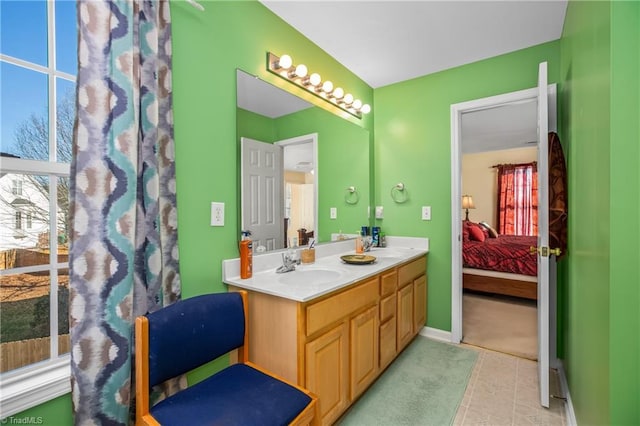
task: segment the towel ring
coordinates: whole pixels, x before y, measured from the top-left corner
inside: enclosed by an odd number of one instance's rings
[[[408,199],[408,192],[405,187],[403,183],[399,183],[397,184],[391,188],[391,197],[393,201],[399,204],[405,203]]]
[[[354,205],[358,203],[359,199],[359,194],[355,186],[348,186],[350,187],[346,188],[347,193],[345,195],[344,199],[346,204]]]

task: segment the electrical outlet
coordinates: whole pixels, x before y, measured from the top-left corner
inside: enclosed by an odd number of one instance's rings
[[[330,210],[330,219],[336,219],[337,217],[337,208],[333,207],[331,207]]]
[[[427,221],[431,220],[431,206],[423,206],[422,209],[422,220],[426,220]]]
[[[211,202],[211,226],[224,226],[224,203],[218,202]]]
[[[383,219],[384,215],[383,208],[383,206],[376,206],[375,209],[375,218],[378,219]]]

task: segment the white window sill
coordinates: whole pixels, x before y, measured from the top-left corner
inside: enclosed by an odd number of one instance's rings
[[[2,374],[0,384],[0,410],[3,418],[13,415],[71,392],[70,379],[70,356],[66,355],[54,360],[8,373]]]

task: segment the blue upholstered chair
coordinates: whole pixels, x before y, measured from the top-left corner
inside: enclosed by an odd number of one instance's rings
[[[199,296],[183,300],[155,312],[136,318],[135,327],[136,401],[136,425],[142,425],[302,425],[314,423],[317,398],[306,390],[275,376],[248,361],[247,298],[246,292],[233,292]],[[153,406],[149,407],[149,394],[151,387],[187,372],[237,348],[238,362],[218,372],[206,379],[159,402]]]

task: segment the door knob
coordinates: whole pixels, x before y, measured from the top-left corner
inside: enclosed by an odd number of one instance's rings
[[[557,258],[561,253],[561,249],[559,248],[555,248],[551,249],[548,247],[540,247],[530,246],[529,250],[530,254],[534,254],[539,253],[542,257],[547,257],[551,255],[555,255]]]

